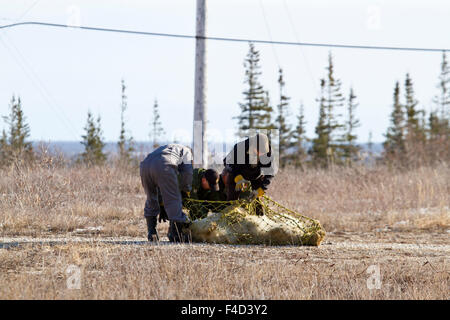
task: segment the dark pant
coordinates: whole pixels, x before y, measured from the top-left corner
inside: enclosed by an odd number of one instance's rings
[[[160,192],[168,218],[171,220],[179,222],[184,222],[187,220],[186,216],[182,211],[182,201],[178,183],[177,171],[176,167],[165,163],[161,158],[154,158],[150,161],[142,162],[140,168],[141,181],[147,196],[144,211],[144,216],[157,216],[160,212],[160,204],[158,200],[158,188]]]

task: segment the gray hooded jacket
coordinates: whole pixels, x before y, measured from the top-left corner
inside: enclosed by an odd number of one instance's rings
[[[148,167],[146,166],[152,166],[153,161],[159,161],[165,165],[168,165],[176,167],[180,177],[179,181],[180,185],[180,190],[190,192],[192,187],[193,166],[192,164],[193,158],[191,150],[187,147],[179,144],[167,144],[169,145],[162,146],[155,150],[146,157],[140,166]]]

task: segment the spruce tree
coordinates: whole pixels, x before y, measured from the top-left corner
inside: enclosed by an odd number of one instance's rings
[[[356,144],[357,136],[354,131],[358,127],[360,126],[360,121],[356,118],[355,111],[359,104],[356,101],[356,96],[354,92],[353,88],[351,88],[348,98],[347,117],[348,117],[345,126],[346,132],[344,138],[345,142],[343,148],[344,153],[343,155],[346,163],[351,164],[356,158],[359,152],[359,148]]]
[[[437,111],[433,111],[429,113],[428,122],[428,140],[432,143],[438,143],[441,133],[441,129],[439,116]]]
[[[395,159],[401,161],[401,158],[403,158],[405,151],[404,131],[405,125],[405,115],[404,111],[403,106],[400,101],[400,88],[398,80],[395,85],[393,97],[393,109],[390,116],[390,125],[385,135],[386,139],[383,144],[384,150],[384,155],[387,160],[391,161]]]
[[[33,152],[32,143],[26,140],[30,137],[30,128],[26,121],[24,114],[20,97],[16,98],[13,96],[10,103],[10,112],[8,116],[4,116],[3,118],[8,127],[8,131],[3,130],[1,139],[0,140],[0,146],[1,164],[9,164],[13,159],[20,160],[18,159],[31,160],[33,156]]]
[[[426,143],[427,160],[431,162],[441,161],[446,159],[450,159],[450,130],[446,129],[445,124],[439,116],[438,109],[430,112],[427,123],[427,145]]]
[[[415,98],[414,94],[413,83],[409,74],[407,72],[405,82],[405,100],[406,122],[406,135],[405,139],[407,156],[411,158],[412,161],[413,153],[416,153],[418,147],[422,145],[425,141],[425,130],[422,125],[420,121],[423,111],[417,109],[418,102]]]
[[[285,166],[288,159],[287,150],[291,144],[291,136],[292,138],[291,128],[286,119],[289,115],[289,99],[284,93],[284,89],[285,83],[284,81],[282,69],[279,69],[279,80],[278,78],[280,98],[279,103],[277,107],[278,111],[278,115],[276,119],[277,124],[279,139],[279,153],[280,165]]]
[[[0,139],[0,167],[4,165],[8,164],[10,155],[9,146],[7,141],[7,137],[6,132],[4,129],[2,132],[2,135]]]
[[[330,145],[330,140],[328,127],[327,122],[327,117],[325,101],[325,90],[326,82],[322,78],[320,88],[321,86],[321,94],[318,100],[319,104],[319,115],[318,122],[315,128],[316,137],[313,139],[312,152],[313,163],[315,166],[326,167],[328,164],[328,157]]]
[[[337,79],[334,73],[334,66],[331,51],[328,58],[327,77],[321,80],[321,92],[319,118],[315,131],[317,136],[313,141],[313,146],[312,150],[314,162],[318,165],[327,167],[330,161],[340,163],[345,149],[345,125],[339,122],[341,117],[340,108],[344,106],[345,99],[341,92],[341,81]]]
[[[159,108],[158,101],[155,99],[153,107],[153,115],[151,123],[151,128],[150,137],[152,141],[154,150],[160,146],[159,143],[159,139],[163,136],[165,132],[162,126],[162,123],[160,119]]]
[[[436,105],[438,111],[436,115],[442,121],[448,125],[449,118],[450,114],[450,65],[448,64],[445,51],[444,51],[442,56],[442,60],[438,86],[439,92],[434,98],[434,102]]]
[[[125,119],[125,112],[127,108],[127,97],[125,93],[126,87],[123,78],[121,82],[122,93],[121,98],[122,99],[121,106],[121,127],[119,139],[118,144],[119,155],[119,159],[121,163],[129,163],[132,157],[132,153],[134,150],[134,144],[132,136],[128,137],[126,136]]]
[[[88,114],[86,126],[84,127],[85,133],[82,137],[83,141],[81,143],[85,149],[81,156],[80,161],[88,165],[103,165],[106,161],[106,155],[103,151],[105,144],[102,137],[101,122],[100,116],[98,116],[96,122],[90,110]]]
[[[238,135],[242,137],[245,136],[247,131],[251,129],[257,130],[260,129],[270,129],[275,128],[271,122],[271,116],[273,109],[270,105],[269,97],[267,91],[265,91],[259,80],[261,74],[259,62],[260,61],[259,52],[255,48],[251,42],[249,45],[249,51],[244,62],[245,72],[245,79],[244,83],[248,86],[243,93],[244,97],[244,102],[239,104],[242,113],[237,117],[238,121]]]
[[[302,167],[307,155],[305,148],[305,143],[308,141],[305,135],[306,131],[305,127],[306,123],[304,113],[304,106],[302,102],[299,109],[299,113],[297,117],[297,124],[295,128],[292,132],[292,141],[291,145],[294,149],[294,153],[292,155],[292,162],[295,166]]]
[[[438,85],[439,93],[434,97],[435,109],[430,112],[428,129],[429,131],[430,149],[431,147],[430,153],[433,153],[437,159],[442,159],[450,157],[450,65],[448,64],[445,51],[443,53]]]
[[[331,155],[333,161],[339,162],[344,152],[342,146],[345,142],[344,135],[345,125],[340,123],[340,119],[342,116],[339,109],[344,106],[345,99],[341,92],[341,81],[335,77],[333,59],[330,51],[328,61],[328,66],[326,69],[328,72],[325,82],[325,97],[324,102],[326,114],[326,129],[328,133],[328,154]]]

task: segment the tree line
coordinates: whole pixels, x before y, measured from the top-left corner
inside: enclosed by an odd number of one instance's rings
[[[34,159],[35,154],[32,144],[29,140],[30,134],[30,127],[27,123],[24,114],[20,97],[13,96],[9,106],[9,114],[2,117],[8,129],[3,129],[0,141],[0,166],[5,166],[18,161],[25,162]],[[87,119],[81,141],[84,148],[83,152],[76,158],[76,163],[90,165],[104,165],[108,159],[108,156],[104,150],[106,144],[101,126],[101,115],[95,117],[89,109],[87,115]],[[122,78],[121,83],[120,124],[120,130],[117,145],[117,157],[113,160],[120,165],[128,165],[135,164],[138,160],[134,157],[135,147],[135,143],[133,138],[126,126],[126,112],[128,107],[125,82]],[[150,123],[150,130],[149,134],[150,138],[153,143],[153,148],[158,148],[160,140],[164,133],[160,118],[158,101],[155,99],[153,106],[153,116]]]
[[[277,143],[281,166],[291,165],[301,167],[310,166],[327,168],[332,165],[350,165],[362,160],[361,146],[357,144],[358,137],[354,130],[362,125],[356,115],[359,105],[354,89],[350,88],[347,94],[343,93],[341,80],[335,74],[333,55],[329,53],[325,76],[320,81],[320,93],[316,100],[319,113],[313,137],[306,137],[304,105],[300,102],[294,124],[288,120],[292,117],[290,98],[285,91],[285,80],[282,68],[278,69],[278,96],[275,108],[270,99],[269,93],[260,82],[261,73],[260,52],[250,43],[248,52],[244,60],[245,69],[243,99],[239,104],[240,113],[236,118],[238,125],[237,136],[244,136],[249,129],[262,130],[278,129]],[[383,144],[384,150],[378,161],[395,166],[408,167],[450,160],[450,68],[444,51],[437,83],[437,93],[433,100],[433,105],[428,115],[425,110],[419,108],[419,103],[415,97],[412,77],[407,73],[402,87],[399,82],[395,82],[390,120]],[[3,117],[6,127],[2,132],[0,140],[0,165],[6,165],[17,159],[26,160],[33,159],[34,154],[32,144],[29,140],[30,130],[23,112],[21,98],[13,96],[10,103],[9,114]],[[76,162],[92,165],[103,165],[107,160],[100,116],[95,117],[89,110],[81,143],[85,149],[79,156]],[[120,130],[117,144],[118,152],[117,161],[122,164],[129,164],[134,161],[135,143],[130,131],[126,129],[126,112],[128,107],[125,81],[121,79]],[[150,135],[154,148],[158,147],[158,141],[165,132],[160,118],[158,100],[154,101]]]
[[[244,62],[245,74],[243,100],[239,105],[241,113],[238,117],[238,130],[241,135],[248,129],[278,129],[278,147],[281,166],[291,165],[300,166],[328,167],[332,165],[351,165],[356,162],[363,160],[361,146],[357,144],[358,137],[354,130],[362,125],[356,115],[356,111],[359,106],[354,89],[350,88],[347,94],[343,93],[341,80],[336,76],[332,54],[329,53],[326,74],[320,81],[320,94],[316,100],[319,114],[315,129],[315,137],[306,137],[305,126],[304,105],[300,103],[295,125],[287,121],[291,115],[290,100],[285,91],[285,82],[282,69],[279,69],[278,85],[279,91],[275,109],[270,100],[269,94],[260,81],[261,69],[259,52],[251,42]],[[449,124],[450,96],[450,68],[444,51],[438,81],[438,89],[432,110],[427,117],[425,110],[418,108],[419,104],[414,94],[413,82],[409,73],[405,76],[403,97],[398,81],[395,85],[390,123],[383,143],[384,151],[378,161],[397,166],[408,167],[450,160],[450,128]]]

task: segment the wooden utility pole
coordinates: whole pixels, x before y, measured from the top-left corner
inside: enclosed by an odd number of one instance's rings
[[[196,34],[196,51],[195,74],[195,86],[194,109],[193,141],[194,163],[197,167],[200,166],[204,168],[208,167],[208,150],[206,130],[207,122],[207,111],[205,90],[206,78],[206,42],[205,38],[206,32],[206,0],[197,0]]]

